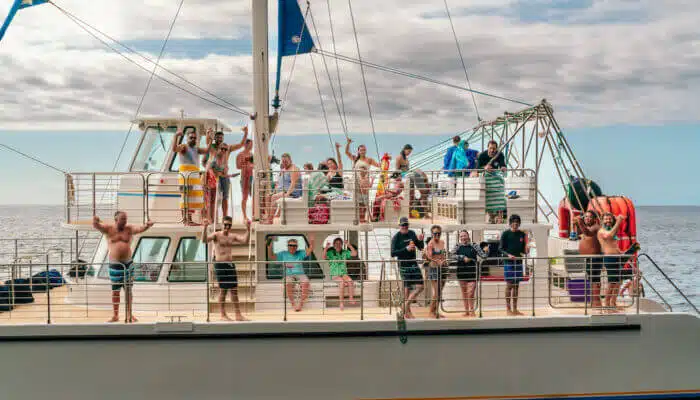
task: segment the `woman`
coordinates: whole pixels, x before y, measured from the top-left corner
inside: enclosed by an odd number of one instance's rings
[[[345,243],[346,249],[343,248],[343,242],[341,238],[334,238],[332,246],[329,243],[325,248],[323,254],[323,259],[329,261],[330,274],[332,280],[338,282],[339,286],[339,307],[341,311],[344,310],[344,299],[345,288],[347,287],[349,292],[348,297],[351,304],[356,304],[354,297],[354,288],[353,281],[348,274],[346,261],[358,256],[357,250],[347,240]]]
[[[459,232],[459,241],[452,252],[452,257],[457,267],[457,277],[461,290],[465,311],[464,316],[469,317],[475,316],[475,306],[474,295],[478,273],[477,263],[477,256],[483,253],[476,244],[471,243],[469,234],[465,229]]]
[[[365,164],[369,169],[369,166],[373,166],[377,168],[381,168],[380,164],[375,160],[371,158],[366,156],[367,150],[366,146],[362,144],[358,146],[357,153],[358,154],[354,155],[350,152],[350,144],[352,143],[352,139],[348,138],[345,149],[345,154],[352,160],[353,164],[353,168],[357,167],[359,163],[360,164]]]
[[[329,181],[329,185],[333,188],[339,189],[343,190],[344,186],[342,173],[343,169],[342,159],[340,153],[340,149],[341,145],[339,143],[335,143],[337,162],[336,159],[331,157],[326,160],[326,164],[329,171],[327,175]]]
[[[390,176],[390,181],[385,192],[381,195],[376,197],[374,202],[373,217],[374,221],[384,221],[386,208],[388,206],[393,206],[395,210],[399,211],[403,197],[402,195],[404,187],[400,172],[395,172]]]
[[[217,149],[216,154],[209,159],[206,172],[207,180],[207,206],[210,221],[214,221],[216,213],[216,198],[217,190],[222,199],[228,199],[229,186],[228,164],[227,166],[228,152],[228,146],[222,143]],[[223,217],[227,216],[227,202],[222,201]]]
[[[409,171],[409,167],[410,163],[408,159],[409,155],[412,153],[413,147],[409,144],[405,144],[400,153],[396,158],[395,165],[395,169],[402,172],[403,176]]]
[[[437,311],[439,304],[442,291],[446,282],[447,274],[447,253],[445,243],[441,238],[442,230],[440,226],[434,225],[431,229],[431,238],[424,251],[424,258],[428,263],[428,278],[431,282],[432,292],[432,297],[430,305],[430,315],[435,318],[439,318]]]

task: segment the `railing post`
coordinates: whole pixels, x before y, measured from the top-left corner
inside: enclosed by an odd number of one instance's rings
[[[588,315],[588,308],[589,288],[589,275],[587,266],[589,265],[589,260],[586,258],[583,259],[584,263],[584,315]],[[593,261],[591,257],[590,262],[591,273],[593,268],[592,261]],[[590,298],[592,303],[592,292]]]
[[[479,311],[479,318],[483,318],[483,314],[482,310],[483,306],[482,285],[482,266],[483,260],[479,261],[478,260],[477,267],[478,265],[477,272],[477,276],[478,296],[477,296]]]
[[[47,305],[47,324],[51,324],[51,305],[50,286],[49,263],[49,254],[46,254],[46,266],[45,270],[46,274],[46,283]],[[30,283],[31,281],[31,275],[30,277]]]
[[[365,279],[364,272],[362,269],[362,265],[360,268],[360,285],[361,283],[360,292],[361,300],[360,298],[361,308],[360,320],[364,320],[364,299],[365,301],[364,294],[364,281]]]
[[[536,295],[535,291],[536,286],[535,281],[536,269],[533,265],[531,277],[531,282],[530,282],[532,289],[532,316],[535,317],[535,309]],[[528,261],[527,255],[524,260],[524,267],[527,267],[527,259]]]
[[[143,223],[145,224],[149,219],[149,185],[150,173],[145,176],[141,175],[142,180],[143,196]]]
[[[210,321],[210,289],[209,272],[210,274],[209,265],[210,267],[209,258],[209,250],[206,253],[206,259],[205,266],[206,270],[205,275],[205,286],[206,308],[206,322],[209,323]]]
[[[282,264],[283,276],[283,302],[284,306],[283,308],[284,312],[283,317],[283,321],[287,322],[287,269],[283,262]]]
[[[639,264],[639,260],[637,256],[636,261],[636,271],[634,272],[632,284],[632,289],[636,291],[635,296],[637,300],[636,309],[637,316],[640,312],[640,307],[641,285],[641,270]]]
[[[282,186],[281,184],[282,194],[282,209],[281,213],[282,221],[281,220],[282,225],[286,225],[287,216],[286,199],[286,193],[284,187],[284,185],[285,171],[281,171],[281,180]],[[290,187],[291,185],[291,176],[290,178]],[[291,188],[291,187],[287,189],[288,190],[292,189]],[[300,178],[301,180],[301,175]],[[285,302],[286,304],[286,299]]]
[[[93,212],[92,214],[93,216],[97,215],[96,204],[96,177],[95,173],[92,173],[92,208]]]

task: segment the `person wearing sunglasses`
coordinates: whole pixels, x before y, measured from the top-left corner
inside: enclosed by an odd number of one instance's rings
[[[235,313],[235,319],[238,321],[249,321],[241,313],[238,295],[238,283],[236,267],[233,263],[233,248],[235,245],[248,243],[250,236],[251,223],[247,221],[245,234],[234,234],[231,232],[232,224],[232,218],[228,216],[223,218],[223,230],[208,235],[207,230],[209,221],[205,219],[202,234],[202,240],[204,243],[213,242],[214,254],[215,259],[214,268],[220,291],[219,298],[220,315],[223,320],[231,321],[231,318],[227,315],[225,305],[226,294],[230,291]]]
[[[401,217],[399,223],[399,230],[392,238],[391,256],[397,259],[401,278],[403,282],[404,294],[403,314],[405,318],[410,319],[415,318],[411,311],[411,304],[423,290],[423,276],[416,260],[416,250],[422,250],[424,247],[424,236],[422,233],[417,236],[415,232],[409,229],[409,221],[407,217]]]
[[[428,278],[431,282],[432,294],[430,305],[430,315],[434,318],[440,318],[437,310],[439,306],[442,290],[446,282],[447,276],[447,254],[445,242],[441,237],[442,231],[441,226],[435,225],[431,227],[431,237],[424,251],[424,258],[428,263]]]
[[[294,310],[298,312],[302,310],[302,308],[308,297],[310,286],[309,279],[305,273],[302,261],[308,260],[312,253],[313,245],[313,240],[310,241],[305,252],[298,250],[298,243],[296,239],[292,238],[287,241],[287,250],[276,253],[272,251],[272,240],[268,244],[268,259],[278,261],[283,263],[285,271],[285,280],[287,296]],[[296,302],[296,287],[298,283],[301,287],[301,298],[299,302]]]
[[[486,259],[487,255],[476,243],[472,243],[468,231],[460,230],[458,238],[458,243],[451,253],[454,262],[457,268],[457,277],[461,290],[465,310],[464,317],[475,317],[475,302],[474,295],[476,287],[478,272],[477,262],[478,258]]]

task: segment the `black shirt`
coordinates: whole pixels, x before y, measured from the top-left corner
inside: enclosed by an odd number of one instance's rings
[[[508,253],[504,256],[511,255],[516,257],[520,257],[525,254],[527,238],[527,234],[523,231],[519,230],[514,232],[510,229],[503,232],[500,239],[500,249],[502,253]]]
[[[490,164],[493,168],[498,169],[506,166],[505,160],[504,156],[502,152],[498,152],[496,156]],[[484,151],[479,154],[478,159],[478,169],[484,169],[491,159],[492,157],[488,155],[488,151]]]
[[[333,188],[343,189],[344,187],[343,179],[342,175],[338,172],[336,172],[329,180],[329,186]]]
[[[452,253],[453,259],[458,266],[472,266],[476,265],[476,261],[479,254],[474,243],[462,244],[461,243],[456,245]],[[470,259],[468,262],[464,263],[464,256]]]
[[[417,236],[414,231],[410,230],[405,234],[400,233],[402,232],[397,232],[392,239],[391,256],[396,258],[400,261],[405,261],[399,263],[399,267],[407,267],[417,265],[416,258],[416,250],[410,251],[406,248],[412,240],[413,241],[417,249],[421,250],[425,247],[423,241],[418,240]]]

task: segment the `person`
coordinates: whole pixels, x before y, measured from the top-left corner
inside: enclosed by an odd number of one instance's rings
[[[186,143],[180,144],[184,133],[180,129],[175,135],[172,146],[172,151],[178,154],[179,160],[179,182],[183,189],[180,205],[183,215],[183,220],[186,225],[196,225],[192,220],[192,215],[195,210],[200,210],[204,207],[203,197],[202,178],[199,173],[199,168],[198,163],[199,155],[206,154],[209,149],[197,147],[197,135],[195,130],[189,130]]]
[[[443,159],[443,169],[449,177],[453,177],[455,175],[455,171],[451,167],[452,163],[452,159],[455,151],[458,149],[461,139],[459,135],[455,135],[452,139],[453,146],[448,148],[445,155]]]
[[[108,249],[109,265],[109,275],[112,287],[112,295],[113,317],[107,322],[117,322],[119,318],[120,292],[123,287],[127,303],[126,312],[126,318],[128,322],[138,322],[133,313],[133,263],[131,249],[130,247],[133,236],[144,232],[154,225],[149,219],[145,225],[136,227],[127,223],[127,214],[123,211],[118,211],[114,213],[115,224],[108,224],[102,223],[99,217],[93,215],[93,228],[101,232],[106,237]]]
[[[236,144],[230,145],[224,143],[224,133],[221,131],[216,132],[212,140],[210,135],[207,135],[207,152],[203,158],[203,163],[206,167],[211,161],[215,157],[220,154],[219,152],[222,146],[226,149],[224,158],[221,165],[228,166],[229,158],[230,154],[244,147],[247,140],[248,132],[248,127],[244,125],[241,129],[243,132],[243,136],[241,142]],[[222,207],[224,216],[228,215],[228,203],[230,192],[230,183],[229,176],[217,175],[218,180],[217,187],[222,200]]]
[[[506,305],[507,315],[523,315],[518,310],[517,305],[519,288],[519,284],[523,277],[523,263],[521,258],[526,256],[528,251],[528,242],[527,235],[524,231],[520,230],[521,219],[516,213],[509,217],[509,224],[510,228],[502,233],[500,240],[500,251],[503,256],[508,258],[504,263],[504,279],[506,283]]]
[[[428,278],[431,282],[432,292],[432,296],[430,304],[430,315],[434,318],[439,318],[438,309],[441,297],[441,294],[447,279],[447,254],[445,242],[441,238],[442,230],[440,226],[436,225],[431,227],[431,238],[424,250],[424,258],[428,263]]]
[[[344,185],[342,173],[343,169],[343,165],[340,150],[341,144],[336,142],[335,144],[336,154],[336,158],[329,158],[325,161],[328,168],[327,178],[328,177],[330,187],[341,190],[344,189]]]
[[[359,183],[358,198],[359,219],[361,223],[367,222],[367,212],[370,204],[369,197],[370,190],[373,185],[373,179],[370,177],[368,165],[357,163],[357,179]]]
[[[291,198],[300,198],[302,195],[302,183],[301,174],[297,166],[293,164],[290,153],[284,153],[281,157],[280,171],[279,179],[275,186],[279,191],[271,196],[267,204],[272,204],[276,201],[284,197]],[[268,223],[272,223],[272,219],[275,213],[270,212],[268,218]]]
[[[376,197],[374,201],[373,214],[373,220],[378,221],[385,221],[385,214],[387,206],[393,207],[396,211],[400,210],[404,186],[399,172],[395,172],[390,176],[390,181],[384,193]]]
[[[348,137],[347,142],[345,148],[345,153],[351,160],[354,168],[359,164],[365,164],[369,170],[369,166],[373,166],[377,168],[381,168],[380,164],[375,160],[371,158],[366,155],[367,149],[364,144],[359,145],[357,150],[357,154],[353,155],[350,151],[350,146],[353,140]]]
[[[635,242],[623,255],[617,244],[617,234],[621,224],[626,218],[623,214],[616,217],[611,213],[607,212],[602,216],[602,224],[597,234],[601,247],[603,255],[603,264],[606,271],[608,284],[605,296],[605,307],[611,312],[616,312],[617,306],[617,300],[619,288],[622,277],[621,273],[623,266],[640,248],[639,244]]]
[[[506,209],[505,186],[504,177],[498,171],[506,172],[506,166],[505,158],[502,152],[498,151],[498,143],[493,140],[488,142],[487,151],[480,153],[478,157],[478,169],[485,170],[486,190],[486,209],[489,219],[489,223],[502,223],[504,213]]]
[[[424,246],[424,234],[417,235],[414,231],[409,229],[409,221],[407,217],[401,217],[399,223],[399,231],[392,237],[391,256],[397,258],[401,278],[403,282],[404,290],[404,302],[402,306],[404,317],[410,319],[414,318],[411,309],[411,304],[416,297],[423,291],[423,277],[416,261],[416,250],[423,250]]]
[[[332,243],[327,245],[324,250],[324,260],[329,260],[329,266],[331,279],[338,282],[339,286],[339,306],[340,310],[344,310],[344,298],[345,288],[348,287],[348,298],[351,304],[356,304],[354,297],[354,288],[353,281],[348,274],[346,261],[358,256],[356,248],[352,246],[349,241],[345,241],[345,250],[343,247],[343,240],[340,238],[335,238]]]
[[[414,148],[409,144],[405,144],[398,156],[396,157],[395,164],[395,169],[403,174],[405,174],[409,172],[410,163],[408,159]]]
[[[296,312],[301,311],[308,297],[310,285],[309,279],[305,273],[302,262],[308,259],[312,255],[313,241],[310,242],[306,252],[298,251],[298,243],[296,239],[292,238],[287,241],[288,250],[275,253],[272,250],[272,241],[268,242],[268,259],[278,261],[283,263],[285,268],[285,281],[287,296],[292,306]],[[301,285],[301,300],[295,304],[296,292],[295,287],[297,282]]]
[[[310,163],[305,165],[304,168],[309,175],[307,186],[308,196],[308,206],[310,207],[314,206],[315,202],[324,198],[323,193],[330,189],[327,174],[328,168],[325,162],[320,162],[316,171],[313,171],[313,167]],[[306,169],[308,165],[310,168]]]
[[[580,255],[586,255],[586,269],[591,285],[591,306],[595,308],[601,307],[600,294],[600,290],[601,274],[603,266],[603,260],[601,256],[601,246],[598,237],[598,232],[600,228],[597,216],[593,211],[588,211],[584,213],[583,218],[576,217],[575,222],[582,233],[578,248]]]
[[[469,149],[469,145],[466,140],[462,140],[453,154],[451,161],[450,169],[453,173],[453,176],[460,177],[465,177],[471,174],[472,170],[476,168],[476,160],[478,152],[472,149]]]
[[[242,213],[244,220],[248,221],[247,212],[247,204],[248,198],[252,196],[253,178],[254,172],[253,153],[252,155],[253,141],[247,138],[243,150],[236,157],[236,168],[240,170],[241,202]]]
[[[469,317],[475,316],[475,301],[474,296],[478,274],[477,261],[478,257],[485,258],[486,254],[479,248],[477,244],[471,242],[469,233],[465,230],[461,230],[458,235],[458,243],[450,254],[457,267],[457,277],[460,287],[465,310],[464,316]]]
[[[213,242],[215,261],[214,268],[220,291],[219,297],[220,315],[223,320],[231,320],[226,312],[225,301],[227,292],[230,291],[235,314],[236,321],[249,321],[241,313],[238,295],[238,278],[235,264],[233,262],[233,246],[239,244],[245,244],[249,242],[251,225],[250,221],[246,221],[246,233],[240,235],[232,234],[231,231],[233,221],[230,216],[223,217],[223,230],[219,232],[215,232],[211,234],[207,234],[208,221],[205,221],[202,233],[202,243]]]
[[[224,217],[228,216],[227,201],[230,191],[230,182],[229,178],[233,175],[228,174],[228,146],[224,144],[219,147],[216,155],[210,158],[210,161],[207,166],[207,185],[210,189],[210,193],[207,197],[208,218],[213,221],[216,214],[215,206],[216,200],[215,194],[218,192],[222,199],[222,212]],[[212,183],[209,177],[213,177],[213,187],[209,185]],[[211,190],[213,189],[213,194]]]

